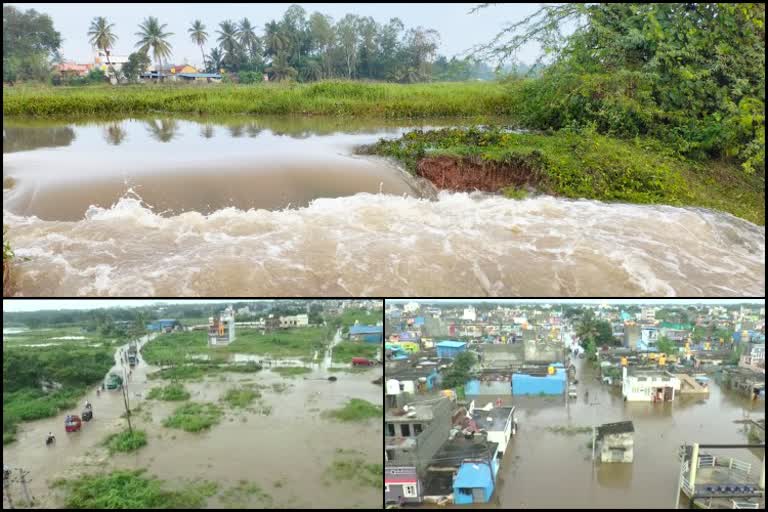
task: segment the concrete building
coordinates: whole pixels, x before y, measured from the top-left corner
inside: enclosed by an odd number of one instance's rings
[[[626,401],[650,401],[654,402],[665,401],[673,401],[676,393],[680,391],[680,380],[669,372],[652,370],[635,370],[630,374],[625,366],[622,370],[622,394]]]
[[[159,319],[147,325],[147,329],[151,331],[158,332],[170,332],[174,330],[183,330],[183,326],[178,320],[172,319]]]
[[[552,365],[535,371],[530,369],[525,370],[525,373],[516,373],[512,375],[512,395],[560,395],[564,393],[567,378],[565,369],[561,363],[555,363]]]
[[[453,358],[457,356],[460,352],[465,352],[467,348],[467,342],[451,341],[441,341],[436,344],[437,350],[437,356],[440,358]]]
[[[454,479],[453,486],[453,490],[454,504],[459,505],[478,503],[489,503],[494,490],[495,471],[492,475],[493,468],[486,462],[475,461],[462,463]]]
[[[464,389],[465,395],[469,396],[512,395],[512,370],[483,369],[465,383]]]
[[[387,390],[392,386],[396,385],[389,382],[395,382],[398,388],[402,392],[411,394],[428,392],[433,390],[439,377],[436,365],[409,367],[393,370],[387,370]]]
[[[600,454],[602,463],[629,463],[633,462],[634,429],[632,421],[624,421],[622,422],[604,424],[598,427],[597,432],[597,438],[601,443],[601,448]]]
[[[416,466],[406,466],[393,465],[389,466],[385,466],[384,475],[385,499],[385,504],[396,504],[421,503],[422,499],[422,486],[416,470]]]
[[[280,328],[287,328],[304,327],[309,325],[308,318],[308,314],[297,314],[299,315],[283,316],[279,317],[279,322]]]
[[[442,500],[453,493],[453,504],[486,503],[493,492],[493,486],[498,470],[498,444],[487,440],[482,434],[468,437],[457,435],[446,440],[435,455],[426,472],[424,490],[425,499],[429,501]],[[479,470],[484,465],[488,471]]]
[[[516,430],[515,423],[515,406],[510,406],[494,407],[490,404],[492,408],[488,409],[484,408],[481,409],[474,407],[474,400],[470,405],[470,413],[475,424],[481,431],[487,432],[487,440],[493,442],[498,443],[498,458],[500,459],[506,450],[509,440]]]
[[[632,349],[637,349],[638,343],[642,338],[640,325],[634,322],[625,322],[624,327],[623,340],[623,346]]]
[[[473,306],[469,306],[463,310],[463,313],[462,320],[473,322],[477,321],[476,320],[476,311],[474,307]]]
[[[524,339],[524,361],[534,363],[544,363],[559,362],[563,361],[563,351],[564,345],[559,339],[549,340],[533,338]]]
[[[452,401],[446,397],[422,402],[414,402],[405,406],[401,409],[389,409],[385,415],[385,463],[395,463],[395,465],[410,465],[415,466],[419,475],[425,470],[429,462],[448,437],[451,426]]]
[[[641,310],[641,320],[645,322],[655,322],[655,316],[656,308],[652,307],[643,307]]]
[[[381,343],[383,340],[383,326],[363,325],[356,324],[350,327],[349,330],[349,339],[353,341],[361,341],[369,343]]]
[[[209,318],[208,337],[208,345],[213,347],[218,346],[226,346],[235,341],[235,315],[232,306],[228,306],[225,311],[215,316]]]
[[[416,302],[408,302],[410,303],[406,303],[403,307],[403,310],[407,313],[414,313],[420,310],[420,304]]]
[[[522,364],[524,360],[524,348],[522,343],[504,343],[500,344],[482,344],[478,346],[480,353],[480,365],[485,368],[508,368]]]

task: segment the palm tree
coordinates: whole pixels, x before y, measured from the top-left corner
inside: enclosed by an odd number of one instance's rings
[[[578,322],[576,330],[576,334],[583,343],[585,343],[589,340],[595,340],[598,333],[597,321],[592,310],[586,310]]]
[[[157,18],[149,16],[143,23],[139,25],[140,31],[134,35],[142,37],[136,45],[140,51],[146,53],[152,48],[154,58],[159,63],[158,70],[159,72],[162,65],[162,59],[170,56],[172,46],[165,40],[174,33],[163,32],[167,24],[160,24]]]
[[[114,24],[109,22],[105,17],[95,17],[91,22],[88,33],[90,37],[89,42],[94,46],[104,51],[106,56],[108,68],[110,70],[114,73],[110,60],[110,49],[114,44],[118,37],[112,31]]]
[[[223,56],[221,52],[218,48],[212,48],[212,49],[208,57],[209,61],[209,69],[212,69],[212,72],[218,73],[222,65]]]
[[[203,59],[203,67],[207,68],[203,46],[207,40],[208,34],[205,30],[205,25],[199,20],[195,20],[192,24],[188,31],[189,35],[193,42],[194,42],[200,46],[201,52]]]
[[[240,46],[239,39],[240,33],[236,24],[228,19],[220,23],[220,30],[216,30],[219,35],[218,40],[220,46],[225,53],[225,56],[223,60],[228,61],[230,65],[234,64],[236,58],[236,54]]]
[[[108,143],[116,146],[121,144],[127,135],[126,131],[122,127],[120,123],[111,123],[106,129],[105,133],[105,137]]]
[[[277,55],[272,61],[270,66],[266,70],[267,72],[272,73],[277,81],[287,78],[295,78],[297,74],[297,70],[289,65],[286,53],[281,51]]]
[[[282,51],[287,50],[289,42],[288,37],[281,29],[280,25],[276,21],[272,21],[265,24],[265,54],[275,57]]]
[[[243,18],[240,22],[239,29],[239,40],[243,48],[247,49],[252,59],[256,59],[256,50],[259,44],[259,40],[254,31],[254,27],[252,26],[247,18]]]
[[[178,125],[176,119],[153,119],[146,121],[148,131],[153,138],[161,142],[169,142],[175,137],[178,131]]]

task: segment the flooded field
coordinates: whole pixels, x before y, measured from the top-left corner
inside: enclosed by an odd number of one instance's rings
[[[4,217],[16,255],[22,257],[16,277],[19,296],[93,295],[133,296],[309,295],[330,296],[420,295],[513,296],[587,296],[758,295],[764,293],[765,229],[727,214],[692,208],[620,204],[542,197],[514,201],[488,194],[436,192],[384,159],[352,155],[355,146],[398,135],[411,128],[465,124],[467,120],[386,121],[382,120],[237,118],[194,120],[152,118],[56,124],[6,120],[4,147]]]
[[[678,448],[683,443],[747,444],[747,437],[740,424],[732,423],[748,415],[754,419],[764,418],[764,401],[752,402],[720,387],[712,381],[709,398],[676,397],[672,404],[624,403],[619,390],[602,385],[596,380],[594,371],[581,360],[577,360],[578,398],[570,400],[567,408],[562,398],[529,397],[503,398],[517,407],[516,414],[519,424],[516,436],[512,438],[499,473],[501,487],[497,490],[495,507],[508,508],[674,508],[679,470]],[[595,462],[594,469],[591,459],[591,433],[566,434],[549,431],[549,427],[568,426],[581,427],[632,419],[634,423],[634,462],[629,464]],[[717,455],[729,455],[752,464],[753,470],[759,473],[762,455],[745,450],[717,450]],[[481,406],[496,397],[481,397],[475,403]],[[584,396],[589,390],[588,402]]]
[[[92,392],[87,398],[93,403],[94,419],[84,425],[81,432],[66,434],[63,427],[64,414],[80,414],[81,406],[52,418],[21,424],[17,442],[3,448],[4,462],[30,470],[30,491],[44,507],[61,506],[59,491],[50,491],[48,485],[57,478],[67,478],[86,472],[147,468],[149,473],[174,484],[205,479],[218,483],[220,491],[235,488],[242,480],[259,485],[263,494],[244,497],[238,506],[258,509],[268,503],[275,508],[381,507],[380,486],[363,486],[354,481],[336,479],[329,470],[331,464],[345,453],[371,464],[383,464],[383,429],[380,421],[343,423],[324,418],[323,412],[340,407],[350,399],[357,398],[377,404],[382,404],[382,388],[370,382],[382,374],[381,368],[358,374],[337,373],[337,382],[329,382],[325,371],[317,369],[297,378],[284,378],[268,369],[255,373],[226,373],[206,376],[202,381],[184,381],[193,401],[218,402],[227,390],[240,385],[255,384],[264,397],[254,412],[222,405],[226,413],[221,423],[204,432],[194,434],[162,426],[162,422],[180,403],[145,399],[149,389],[168,383],[161,380],[147,380],[147,374],[158,370],[141,359],[129,381],[131,405],[142,409],[133,418],[134,426],[147,431],[148,445],[135,453],[108,457],[105,449],[97,446],[107,435],[125,428],[126,421],[118,417],[125,411],[119,391]],[[229,507],[220,493],[208,502],[211,507]],[[45,447],[44,440],[49,430],[58,436],[55,447]],[[116,368],[123,368],[116,358]]]

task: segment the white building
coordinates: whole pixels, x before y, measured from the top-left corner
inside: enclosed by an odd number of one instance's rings
[[[463,312],[463,315],[462,320],[467,320],[472,322],[476,321],[476,311],[474,307],[472,306],[468,306],[470,307],[465,308]]]
[[[678,378],[667,372],[652,371],[644,372],[639,372],[628,375],[626,366],[623,368],[622,389],[622,393],[626,401],[673,401],[675,396],[675,392],[680,390],[680,382]]]
[[[481,409],[474,407],[474,401],[471,401],[469,409],[469,414],[474,421],[478,428],[487,432],[487,441],[498,443],[497,455],[500,459],[505,450],[511,436],[516,434],[515,417],[515,407],[495,407],[490,403]]]
[[[107,71],[107,55],[102,49],[94,48],[92,52],[93,61],[96,67],[105,71]],[[110,51],[109,58],[109,63],[113,66],[116,71],[121,71],[123,64],[128,63],[128,56],[116,55]]]
[[[641,319],[642,321],[651,322],[655,321],[655,315],[656,309],[652,307],[643,307],[641,310]]]
[[[420,308],[420,304],[416,302],[408,302],[403,308],[403,310],[407,313],[413,313],[417,312]]]
[[[280,328],[304,327],[309,325],[307,314],[298,314],[300,315],[284,316],[280,316]]]
[[[228,345],[235,340],[235,315],[232,306],[228,306],[225,311],[213,317],[209,317],[208,336],[208,340],[209,346],[224,346]]]

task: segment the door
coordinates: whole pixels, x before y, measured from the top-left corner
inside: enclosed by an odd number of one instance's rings
[[[671,401],[672,399],[672,387],[665,387],[664,390],[664,401]]]
[[[483,503],[485,502],[484,493],[484,489],[482,488],[472,488],[473,503]]]

